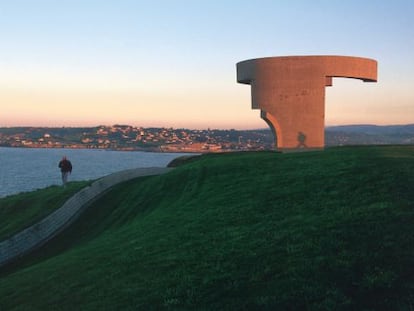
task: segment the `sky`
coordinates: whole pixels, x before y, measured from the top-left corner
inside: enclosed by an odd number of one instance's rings
[[[0,0],[0,126],[88,126],[122,124],[148,127],[248,129],[268,127],[260,117],[260,111],[251,109],[250,86],[236,83],[236,62],[248,59],[273,56],[308,55],[340,55],[372,58],[378,61],[378,83],[366,83],[353,79],[334,78],[334,86],[326,88],[325,109],[325,125],[362,124],[390,125],[414,123],[414,0],[379,1],[373,0],[256,0],[152,0],[148,1],[134,0]]]

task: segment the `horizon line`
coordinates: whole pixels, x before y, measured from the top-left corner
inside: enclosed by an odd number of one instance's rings
[[[272,130],[268,127],[246,128],[228,128],[212,127],[196,128],[184,127],[162,126],[147,126],[135,125],[127,124],[115,123],[110,125],[106,124],[92,125],[65,126],[67,125],[55,126],[29,125],[0,126],[0,128],[91,128],[106,127],[125,126],[139,128],[154,128],[177,129],[200,130],[235,130],[239,131],[262,130]],[[394,123],[390,124],[385,124],[363,123],[348,123],[350,124],[326,125],[323,127],[326,128],[352,126],[375,126],[379,127],[396,126],[407,126],[414,125],[414,123],[404,123],[398,124]]]

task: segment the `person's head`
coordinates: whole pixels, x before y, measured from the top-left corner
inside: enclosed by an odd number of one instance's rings
[[[67,158],[68,157],[64,156],[63,155],[62,160],[67,160]]]

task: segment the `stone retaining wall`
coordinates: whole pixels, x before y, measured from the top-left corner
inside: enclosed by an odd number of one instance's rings
[[[142,168],[127,170],[109,175],[97,180],[87,187],[78,192],[66,201],[61,207],[39,222],[18,233],[6,240],[0,242],[0,267],[16,259],[41,246],[54,237],[60,232],[76,220],[88,204],[116,184],[141,176],[159,175],[168,172],[172,168],[153,167],[151,168]]]

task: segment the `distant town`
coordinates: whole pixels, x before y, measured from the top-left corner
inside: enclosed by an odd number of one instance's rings
[[[274,138],[272,133],[269,129],[243,130],[203,129],[205,130],[164,128],[148,128],[123,125],[102,126],[91,127],[0,127],[0,147],[53,148],[100,149],[135,151],[174,152],[219,152],[261,150],[274,150]],[[375,144],[414,144],[414,124],[408,125],[383,126],[367,125],[356,125],[327,127],[325,131],[325,141],[327,146]]]
[[[213,129],[199,130],[164,128],[148,128],[125,125],[114,125],[112,126],[103,126],[79,128],[66,128],[22,127],[0,128],[0,146],[7,147],[50,148],[77,148],[122,150],[129,151],[184,152],[218,152],[252,150],[267,150],[273,148],[273,137],[270,130],[223,130]]]

